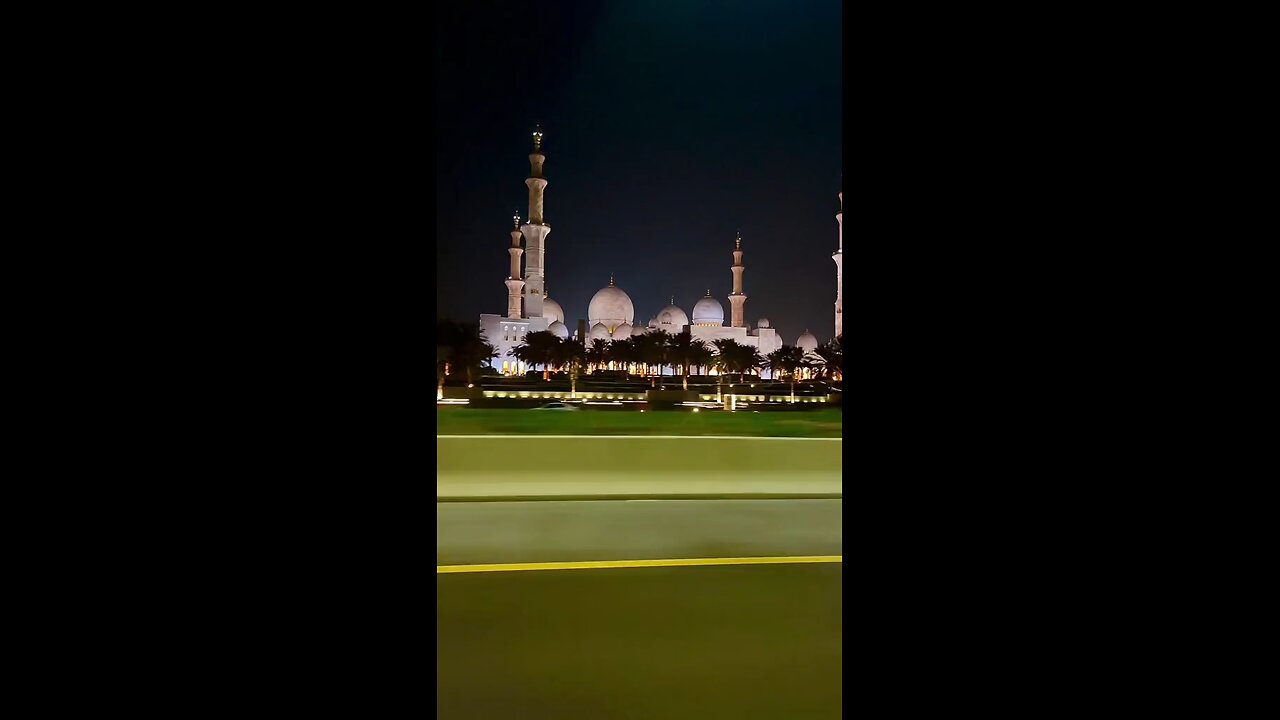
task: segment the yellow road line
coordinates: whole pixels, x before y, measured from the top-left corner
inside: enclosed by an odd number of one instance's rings
[[[836,555],[818,556],[794,556],[670,559],[654,559],[560,562],[453,565],[437,565],[437,574],[451,573],[591,569],[693,566],[818,563],[842,563],[842,556]]]

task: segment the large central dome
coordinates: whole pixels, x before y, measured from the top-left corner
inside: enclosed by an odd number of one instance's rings
[[[614,329],[621,325],[634,323],[634,310],[632,301],[624,291],[613,285],[612,278],[610,285],[598,291],[590,301],[588,311],[588,325],[603,324],[612,333]]]

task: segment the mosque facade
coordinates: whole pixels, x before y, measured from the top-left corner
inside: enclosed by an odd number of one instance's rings
[[[544,192],[548,182],[543,173],[546,157],[542,149],[542,133],[538,129],[533,136],[533,152],[529,155],[530,177],[526,179],[529,209],[527,222],[521,224],[519,216],[514,217],[509,252],[510,269],[507,279],[507,309],[505,315],[481,314],[480,325],[485,337],[498,354],[490,364],[505,374],[523,373],[526,369],[511,353],[530,332],[549,331],[563,339],[571,336],[562,307],[546,294],[546,241],[551,229],[544,216]],[[689,315],[673,301],[644,323],[636,324],[634,305],[629,295],[610,278],[609,284],[595,293],[587,308],[585,345],[597,339],[610,341],[656,331],[674,335],[688,331],[693,338],[710,343],[725,338],[757,349],[763,357],[783,346],[782,338],[766,318],[758,318],[753,329],[745,320],[746,295],[743,289],[743,253],[740,234],[732,251],[732,291],[727,298],[730,310],[729,323],[725,325],[725,307],[709,291],[695,302]],[[832,254],[837,266],[836,335],[841,333],[840,251]],[[817,339],[807,331],[795,343],[810,353],[817,347]]]

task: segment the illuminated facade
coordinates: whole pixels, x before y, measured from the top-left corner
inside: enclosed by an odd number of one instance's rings
[[[512,245],[508,250],[510,257],[510,271],[505,283],[507,290],[507,315],[481,314],[480,320],[481,329],[487,342],[495,348],[497,355],[489,364],[506,374],[521,373],[526,369],[510,353],[528,333],[549,330],[561,337],[567,337],[563,311],[556,302],[545,296],[545,243],[551,227],[543,220],[544,192],[548,182],[543,176],[544,154],[541,149],[542,134],[539,128],[533,135],[533,152],[529,156],[531,172],[525,183],[528,188],[528,222],[521,226],[518,214],[514,218],[515,228],[511,231]],[[523,276],[519,265],[522,254],[525,261]],[[522,237],[526,244],[526,250],[519,247]]]
[[[528,220],[522,226],[518,215],[514,218],[509,255],[510,270],[506,279],[507,311],[505,315],[481,314],[480,323],[485,338],[495,349],[497,355],[490,364],[505,374],[523,373],[526,369],[511,354],[530,332],[549,331],[563,339],[570,336],[562,308],[546,294],[546,241],[551,229],[544,219],[544,193],[548,183],[542,172],[546,157],[542,149],[542,134],[539,128],[533,135],[533,152],[529,155],[530,175],[525,182],[528,189]],[[762,356],[782,347],[782,340],[767,319],[761,318],[753,329],[746,323],[742,240],[739,232],[732,255],[732,291],[728,297],[731,310],[729,324],[725,325],[724,307],[709,291],[693,305],[692,318],[674,304],[674,300],[645,325],[635,326],[634,306],[630,297],[610,278],[609,284],[594,295],[589,304],[587,315],[587,344],[596,339],[614,340],[648,332],[682,333],[687,327],[692,337],[710,344],[719,339],[731,339],[741,344],[757,348]],[[837,299],[837,333],[839,329],[839,303]]]

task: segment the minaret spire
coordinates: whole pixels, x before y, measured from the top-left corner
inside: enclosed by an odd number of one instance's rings
[[[510,255],[510,274],[505,281],[508,291],[508,299],[507,318],[512,319],[521,319],[521,292],[525,284],[520,278],[520,259],[523,252],[520,246],[521,237],[520,224],[520,218],[518,211],[513,217],[513,228],[511,232],[511,246],[508,250]]]
[[[733,275],[733,290],[729,297],[731,305],[731,327],[745,327],[744,314],[744,305],[747,297],[743,291],[743,278],[744,266],[742,261],[743,253],[741,246],[741,234],[739,229],[735,242],[735,248],[733,252],[734,262],[730,269]]]
[[[835,337],[842,337],[842,250],[843,244],[842,221],[842,190],[838,195],[839,208],[836,217],[839,228],[839,241],[838,250],[831,255],[837,267],[837,297],[835,303]]]
[[[546,157],[543,148],[543,133],[539,124],[532,133],[533,151],[528,157],[530,164],[530,175],[525,182],[529,192],[528,222],[521,228],[526,242],[527,250],[525,269],[524,305],[526,318],[542,318],[545,293],[545,240],[551,229],[544,219],[544,192],[548,183],[544,176],[543,169]]]

